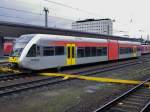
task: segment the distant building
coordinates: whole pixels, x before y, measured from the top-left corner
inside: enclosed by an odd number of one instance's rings
[[[87,20],[76,21],[72,23],[72,29],[77,31],[90,32],[101,34],[112,35],[113,30],[113,26],[112,21],[111,19],[85,19]]]

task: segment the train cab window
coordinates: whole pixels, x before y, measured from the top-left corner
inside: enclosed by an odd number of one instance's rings
[[[64,55],[64,47],[62,46],[56,46],[55,49],[55,55]]]
[[[43,47],[43,56],[54,56],[54,47]]]
[[[35,57],[36,55],[36,45],[34,44],[30,49],[28,52],[27,57]]]
[[[78,47],[77,52],[77,57],[80,58],[81,58],[85,56],[84,52],[84,48],[82,47]]]
[[[90,57],[91,56],[91,52],[90,47],[85,47],[85,57]]]

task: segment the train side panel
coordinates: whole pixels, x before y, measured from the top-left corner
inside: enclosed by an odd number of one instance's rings
[[[118,41],[116,40],[108,40],[108,60],[117,60],[118,58]]]
[[[76,43],[76,48],[77,46],[76,51],[76,61],[77,63],[75,64],[81,64],[92,63],[96,62],[107,61],[108,59],[107,53],[108,45],[107,40],[99,42],[83,42],[79,43],[81,42]],[[82,57],[80,57],[78,53],[80,52],[77,50],[81,49],[82,47],[84,50],[84,56]],[[96,54],[98,53],[97,49],[98,51],[98,47],[100,51],[100,48],[103,52],[103,54]],[[96,50],[95,52],[91,52],[91,50],[90,52],[91,48],[95,48]],[[91,53],[95,55],[91,56],[90,55],[92,54]],[[85,50],[88,48],[89,48],[89,50]]]
[[[150,53],[150,45],[141,45],[141,53],[144,54]]]
[[[137,57],[141,56],[140,45],[139,43],[130,42],[128,41],[129,42],[123,41],[119,41],[119,59],[124,59],[128,58]]]
[[[20,63],[18,64],[24,68],[35,70],[38,70],[51,68],[63,66],[69,66],[74,65],[91,63],[105,61],[123,59],[129,58],[136,57],[140,56],[140,52],[138,48],[140,44],[136,42],[126,41],[112,40],[102,39],[82,38],[80,37],[78,38],[66,36],[41,35],[37,35],[28,43],[27,44],[23,50],[19,59]]]

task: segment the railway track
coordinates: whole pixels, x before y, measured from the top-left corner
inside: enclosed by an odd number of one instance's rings
[[[58,77],[54,77],[38,76],[35,72],[35,75],[32,74],[34,73],[21,73],[19,74],[14,74],[0,75],[0,96],[10,95],[14,93],[19,93],[17,92],[25,91],[31,89],[37,88],[50,85],[52,84],[56,84],[60,82],[69,81],[74,79],[63,80],[62,78]],[[86,70],[85,69],[83,70],[72,72],[70,73],[72,74],[76,74],[88,76],[89,75],[97,74],[108,71],[119,69],[130,66],[136,65],[141,63],[138,59],[137,61],[133,60],[135,61],[124,62],[119,64],[118,63],[114,63],[109,66],[107,65],[103,67],[98,67]],[[1,83],[2,82],[4,83]]]
[[[1,74],[0,77],[0,82],[4,82],[16,80],[23,78],[31,77],[35,76],[27,73],[15,73],[13,74]],[[27,76],[27,74],[28,74],[28,75]]]
[[[1,98],[3,96],[9,95],[20,92],[25,91],[31,89],[35,89],[40,87],[49,86],[47,85],[57,84],[61,82],[73,80],[74,79],[71,79],[65,80],[60,77],[54,77],[38,76],[36,73],[34,76],[25,74],[23,75],[22,73],[22,76],[20,75],[18,75],[22,77],[19,77],[19,79],[15,74],[14,76],[8,75],[8,78],[11,78],[18,79],[13,81],[7,80],[7,76],[6,78],[4,77],[0,77],[0,81],[4,79],[8,82],[7,85],[5,83],[1,84],[0,82],[0,94]],[[100,73],[112,70],[120,69],[121,68],[131,66],[138,64],[140,63],[138,62],[128,62],[127,64],[123,63],[118,65],[112,66],[114,65],[104,68],[98,68],[91,70],[82,71],[74,73],[74,74],[78,74],[91,75]],[[27,75],[27,76],[28,78],[24,77],[26,76]],[[28,76],[32,76],[30,77],[29,78]],[[15,78],[16,76],[17,78]]]
[[[142,83],[136,86],[128,91],[124,93],[120,96],[113,100],[109,102],[103,106],[94,111],[95,112],[148,112],[150,104],[150,90],[149,88],[144,86],[145,83],[150,81],[150,78],[148,79]]]
[[[127,62],[124,62],[119,64],[117,63],[113,63],[113,64],[100,67],[99,66],[83,69],[84,70],[81,69],[73,71],[67,71],[61,72],[67,74],[72,74],[77,75],[75,74],[80,75],[94,75],[99,73],[113,70],[118,69],[119,69],[130,66],[141,64],[141,61],[131,61]]]

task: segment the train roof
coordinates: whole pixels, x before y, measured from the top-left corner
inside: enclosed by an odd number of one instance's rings
[[[25,36],[28,36],[26,37],[30,36],[34,36],[35,38],[38,37],[38,39],[39,39],[43,38],[41,39],[48,40],[46,39],[51,40],[55,40],[66,41],[70,41],[83,42],[83,41],[86,42],[105,42],[109,41],[106,39],[96,38],[92,38],[82,37],[70,36],[56,35],[42,34],[33,34],[35,35],[30,34]],[[129,44],[138,44],[139,46],[140,42],[128,41],[119,41],[121,40],[117,41],[120,43],[122,43],[126,44],[124,43]]]
[[[55,35],[43,34],[38,34],[34,36],[36,37],[34,38],[38,37],[40,39],[41,38],[51,40],[53,40],[58,41],[56,40],[65,41],[74,41],[83,42],[81,41],[88,42],[107,42],[107,39],[103,39],[93,38],[79,37],[71,36]]]

